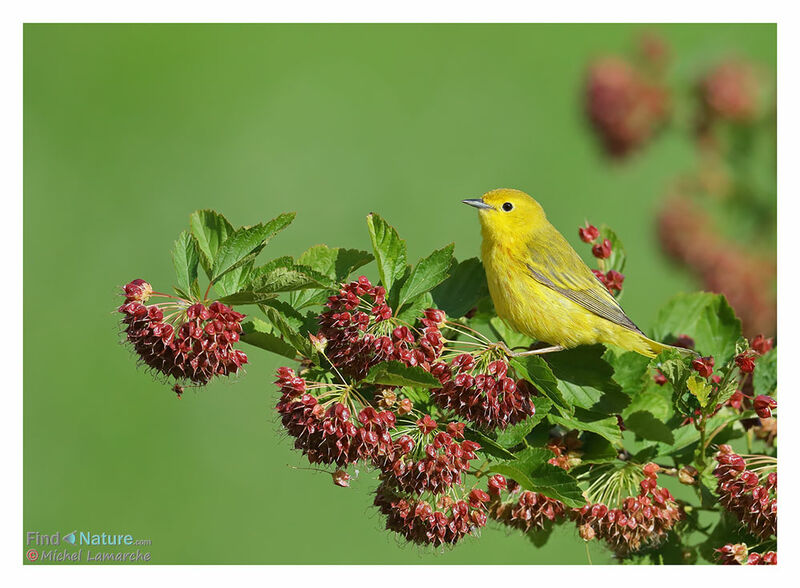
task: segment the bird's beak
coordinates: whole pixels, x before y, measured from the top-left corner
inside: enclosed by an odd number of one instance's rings
[[[493,209],[493,207],[482,200],[483,199],[477,198],[479,199],[468,199],[462,200],[462,203],[472,206],[479,209]]]

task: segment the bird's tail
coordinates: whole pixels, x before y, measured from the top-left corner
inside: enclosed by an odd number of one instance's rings
[[[634,343],[629,349],[647,357],[655,357],[662,352],[669,349],[675,350],[685,356],[692,356],[697,355],[697,353],[689,349],[667,345],[650,339],[643,335],[639,335]]]

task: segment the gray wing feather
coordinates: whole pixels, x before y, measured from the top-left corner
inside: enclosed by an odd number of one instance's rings
[[[526,264],[531,276],[538,282],[557,292],[593,313],[614,323],[639,333],[643,333],[627,316],[610,293],[607,297],[590,289],[569,289],[558,286],[549,278],[533,268],[530,264]],[[592,273],[592,277],[596,280],[602,289],[606,288]],[[561,276],[565,281],[569,281],[568,276]]]

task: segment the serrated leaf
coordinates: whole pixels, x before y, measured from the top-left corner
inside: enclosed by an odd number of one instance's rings
[[[624,420],[624,426],[629,430],[635,433],[637,437],[642,439],[658,441],[663,443],[672,444],[674,440],[671,428],[661,421],[655,418],[653,414],[647,411],[639,410],[627,416]]]
[[[774,396],[777,386],[777,351],[774,349],[761,356],[756,359],[755,369],[753,373],[753,380],[754,396],[765,395]]]
[[[717,365],[723,365],[734,355],[736,343],[741,334],[741,323],[723,295],[702,292],[690,294],[680,294],[672,298],[659,312],[654,331],[654,338],[659,341],[670,341],[685,333],[694,339],[696,351],[705,356],[714,356]]]
[[[214,261],[212,269],[212,282],[216,282],[224,274],[254,259],[274,235],[288,226],[295,217],[295,213],[284,213],[264,224],[239,229],[229,236],[220,246]]]
[[[195,240],[189,232],[183,231],[175,242],[172,252],[172,257],[175,270],[178,287],[185,293],[191,292],[193,283],[197,280],[198,272],[199,256]]]
[[[318,363],[317,353],[313,346],[308,338],[297,331],[287,320],[283,315],[274,308],[267,306],[263,306],[268,318],[277,331],[281,334],[286,341],[290,344],[304,357],[312,360],[313,363]]]
[[[431,291],[436,307],[444,311],[451,318],[459,318],[475,307],[480,299],[488,296],[488,287],[483,266],[478,258],[470,258],[454,265],[450,272],[450,277]]]
[[[712,388],[706,380],[706,379],[696,375],[692,375],[687,378],[686,385],[690,393],[698,399],[701,407],[705,408],[708,402],[709,396],[712,390]]]
[[[633,398],[638,393],[645,388],[652,379],[648,371],[650,359],[635,352],[625,352],[616,348],[609,348],[602,358],[613,367],[613,380],[618,383],[625,394]]]
[[[617,460],[619,452],[608,440],[597,434],[585,432],[581,437],[582,444],[581,449],[581,463],[588,464],[609,463]]]
[[[325,245],[316,245],[305,251],[297,260],[298,264],[308,267],[317,272],[330,278],[334,286],[347,280],[351,273],[372,261],[375,257],[367,252],[353,249],[331,248]],[[321,304],[325,302],[329,293],[329,289],[309,289],[293,293],[291,299],[293,305],[298,309],[313,304]]]
[[[212,210],[199,210],[190,215],[190,230],[197,243],[200,262],[210,280],[213,263],[220,245],[234,232],[234,228],[224,216]]]
[[[408,302],[396,316],[396,320],[406,323],[413,324],[422,317],[424,309],[435,307],[430,292],[426,292],[411,301]]]
[[[364,379],[365,382],[382,385],[393,386],[419,386],[429,388],[437,388],[441,387],[441,383],[438,379],[422,368],[418,366],[408,366],[399,361],[396,360],[379,363],[371,367]]]
[[[546,417],[549,411],[552,406],[552,402],[546,397],[534,397],[535,414],[516,424],[509,426],[502,430],[498,429],[497,434],[497,441],[501,446],[509,448],[518,445],[530,432],[534,427]]]
[[[550,423],[559,425],[569,430],[573,429],[595,433],[607,439],[613,443],[619,443],[622,439],[622,434],[616,417],[589,411],[576,406],[574,415],[558,414],[552,412],[547,416]]]
[[[426,257],[419,260],[412,270],[408,278],[403,284],[400,290],[398,308],[402,307],[406,302],[432,289],[444,281],[448,276],[448,272],[453,263],[453,255],[454,245],[450,244],[441,249],[436,250]]]
[[[560,500],[570,507],[579,507],[585,505],[586,501],[575,479],[562,469],[544,462],[537,462],[538,457],[545,458],[553,456],[548,450],[537,448],[523,452],[521,458],[514,461],[491,465],[491,471],[505,476],[516,481],[524,489],[540,493],[550,498]]]
[[[559,406],[566,410],[570,410],[573,408],[566,403],[558,387],[558,383],[549,366],[541,357],[534,355],[520,358],[514,358],[510,361],[519,375],[532,384],[555,405]]]
[[[372,213],[367,216],[367,222],[379,275],[382,283],[387,292],[390,292],[396,280],[405,274],[407,262],[406,245],[405,241],[400,239],[396,230],[377,214]]]
[[[551,354],[546,360],[558,382],[558,386],[566,402],[570,405],[605,414],[621,413],[630,402],[630,398],[613,379],[614,371],[611,365],[603,359],[606,350],[601,344],[591,346],[583,346]]]
[[[297,352],[294,347],[273,333],[270,325],[256,317],[242,323],[242,328],[241,341],[260,348],[294,360],[297,356]]]

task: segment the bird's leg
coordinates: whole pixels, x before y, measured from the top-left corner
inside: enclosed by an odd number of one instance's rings
[[[557,345],[554,346],[520,352],[515,352],[510,355],[513,357],[521,357],[533,355],[537,355],[560,351],[565,349],[563,346]]]
[[[489,348],[493,347],[499,349],[509,357],[512,357],[516,354],[502,341],[497,341]]]

